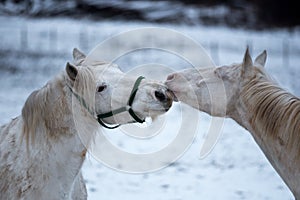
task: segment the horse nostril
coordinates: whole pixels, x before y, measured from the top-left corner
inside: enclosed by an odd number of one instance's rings
[[[168,74],[167,81],[170,81],[174,79],[175,78],[175,74],[170,74],[169,76]]]
[[[155,97],[160,101],[165,101],[166,100],[166,96],[164,95],[165,94],[160,91],[155,91]]]

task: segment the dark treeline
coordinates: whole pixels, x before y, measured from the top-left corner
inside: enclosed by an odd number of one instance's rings
[[[185,4],[189,4],[201,6],[214,6],[222,4],[227,6],[233,9],[241,9],[246,11],[248,6],[253,6],[257,23],[259,24],[273,26],[295,26],[300,25],[300,14],[299,9],[298,2],[294,0],[287,0],[283,1],[275,0],[207,0],[182,0]]]
[[[150,1],[114,0],[110,1],[98,0],[67,0],[63,1],[59,0],[0,0],[0,14],[13,15],[22,15],[34,17],[43,17],[66,16],[81,18],[103,19],[108,20],[127,20],[144,21],[160,23],[171,23],[196,24],[217,25],[224,24],[229,26],[259,29],[277,27],[292,27],[300,25],[300,13],[297,9],[297,3],[293,0],[278,1],[270,0],[178,0]],[[221,13],[217,10],[221,6],[227,9]],[[187,9],[192,10],[196,14],[190,16]]]

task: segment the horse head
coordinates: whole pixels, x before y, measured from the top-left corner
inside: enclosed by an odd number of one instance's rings
[[[263,72],[263,68],[266,60],[266,50],[258,56],[253,63],[247,47],[244,57],[243,62],[238,64],[232,64],[228,66],[223,66],[216,68],[214,67],[198,69],[188,69],[168,75],[167,79],[165,83],[173,92],[177,98],[177,99],[211,115],[223,117],[235,110],[236,102],[239,98],[243,85],[250,81],[255,76]]]
[[[84,106],[88,109],[94,110],[100,124],[107,126],[103,123],[114,124],[125,124],[131,122],[143,122],[146,117],[151,117],[153,118],[168,111],[172,104],[173,99],[173,95],[164,84],[154,80],[149,80],[142,77],[138,77],[130,76],[120,70],[117,65],[100,61],[95,61],[87,60],[85,55],[77,49],[73,50],[74,63],[67,63],[66,68],[66,76],[71,90],[78,100],[84,102]]]

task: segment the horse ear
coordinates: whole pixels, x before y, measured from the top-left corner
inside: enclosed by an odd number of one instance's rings
[[[253,65],[252,59],[249,52],[249,49],[248,46],[244,55],[242,66],[242,74],[243,74],[249,70]]]
[[[264,67],[266,62],[267,54],[266,50],[264,50],[261,54],[257,56],[254,62],[254,64],[255,66]]]
[[[76,77],[78,73],[78,71],[75,65],[71,64],[68,62],[67,61],[66,67],[66,71],[69,77],[72,81],[75,81]]]
[[[82,52],[76,48],[74,48],[73,51],[73,58],[75,62],[76,63],[77,63],[85,59],[86,57],[86,55]]]
[[[252,58],[251,57],[249,52],[249,48],[247,46],[247,48],[244,55],[243,62],[243,66],[245,67],[249,67],[253,66]]]

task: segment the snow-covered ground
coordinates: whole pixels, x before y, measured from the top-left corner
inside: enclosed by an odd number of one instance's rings
[[[293,199],[292,194],[271,166],[254,141],[249,133],[230,119],[226,120],[221,134],[217,143],[211,153],[203,159],[199,159],[200,149],[211,119],[208,115],[199,112],[199,119],[196,137],[191,145],[177,161],[169,166],[154,172],[138,174],[120,172],[110,168],[97,161],[89,154],[83,168],[83,172],[87,184],[89,199],[104,199],[108,200],[125,199],[177,200],[212,199],[270,199],[274,200]],[[64,68],[66,62],[72,60],[71,53],[73,48],[77,46],[87,53],[99,43],[113,35],[132,29],[157,26],[156,24],[143,23],[105,22],[93,22],[85,20],[59,19],[30,19],[14,17],[0,17],[0,86],[0,124],[6,123],[12,118],[20,114],[23,105],[27,97],[33,90],[41,87],[48,80]],[[233,62],[241,62],[246,45],[250,45],[252,55],[256,55],[265,49],[268,51],[267,70],[280,85],[300,97],[300,71],[299,67],[300,57],[300,30],[253,31],[220,27],[159,25],[159,27],[171,29],[187,35],[203,46],[216,64],[229,64]],[[160,63],[176,70],[185,68],[188,64],[177,57],[163,52],[149,50],[132,54],[116,62],[126,71],[130,70],[130,66],[134,66],[150,63]],[[147,140],[141,140],[124,135],[121,131],[116,130],[112,132],[106,132],[107,137],[118,147],[138,153],[148,150],[152,151],[162,147],[156,144],[166,144],[171,141],[172,137],[160,137],[170,139],[166,141],[157,141],[156,136]],[[168,122],[160,134],[176,132],[176,126],[171,122],[179,120],[181,104],[176,103],[173,107],[163,118]],[[192,51],[187,47],[178,46],[185,51]],[[116,48],[122,47],[122,43],[116,42]],[[142,148],[145,143],[147,148]]]

